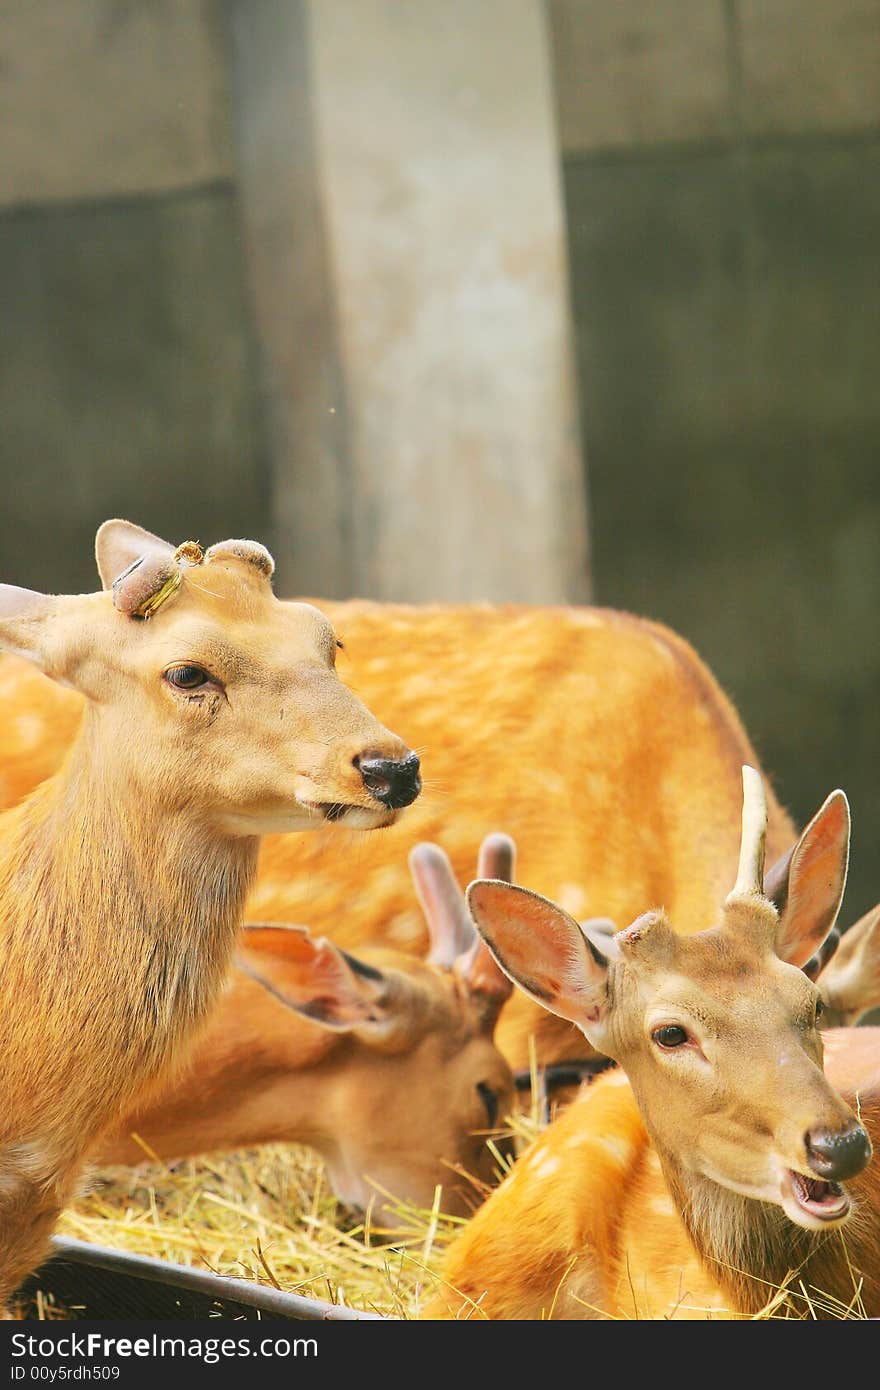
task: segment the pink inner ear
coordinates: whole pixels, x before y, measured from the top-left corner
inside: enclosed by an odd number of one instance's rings
[[[801,967],[819,948],[834,925],[843,895],[847,876],[850,828],[850,815],[847,799],[841,791],[831,795],[804,832],[793,854],[789,873],[788,894],[777,934],[777,951],[781,958]]]
[[[489,881],[477,881],[468,888],[468,902],[478,929],[502,968],[527,992],[551,1011],[581,1024],[598,1020],[602,1010],[608,965],[587,941],[578,923],[561,908],[539,895],[515,886]]]
[[[276,957],[281,960],[294,960],[307,961],[315,955],[315,944],[306,927],[292,924],[274,924],[252,923],[242,927],[239,937],[239,949],[243,952]]]

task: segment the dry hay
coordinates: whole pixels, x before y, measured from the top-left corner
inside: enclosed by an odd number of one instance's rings
[[[321,1159],[306,1147],[281,1144],[167,1164],[157,1160],[137,1168],[113,1167],[94,1172],[83,1198],[62,1216],[57,1233],[101,1245],[245,1279],[332,1304],[397,1319],[415,1319],[441,1282],[440,1267],[445,1249],[466,1219],[441,1215],[436,1201],[431,1211],[393,1200],[394,1226],[376,1227],[368,1216],[354,1224],[328,1188]],[[767,1304],[754,1318],[864,1318],[857,1281],[848,1304],[805,1287],[794,1272],[781,1288],[769,1291]],[[544,1126],[534,1110],[508,1119],[508,1133],[518,1155]],[[24,1316],[55,1320],[70,1316],[39,1294]],[[498,1178],[513,1160],[496,1150]],[[475,1207],[487,1191],[475,1192]],[[482,1316],[476,1304],[468,1316]]]

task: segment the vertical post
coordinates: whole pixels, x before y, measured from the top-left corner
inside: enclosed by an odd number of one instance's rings
[[[231,25],[244,218],[274,443],[278,566],[286,589],[330,595],[356,592],[382,600],[580,602],[589,595],[585,493],[573,372],[566,248],[548,44],[540,0],[421,0],[414,6],[387,0],[236,0]]]

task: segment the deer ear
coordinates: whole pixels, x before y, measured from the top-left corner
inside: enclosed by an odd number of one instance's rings
[[[428,928],[430,944],[428,962],[448,970],[460,956],[474,944],[473,927],[462,892],[447,854],[440,846],[431,842],[420,842],[412,848],[409,855],[409,868],[418,899]]]
[[[337,1031],[387,1027],[388,1015],[383,999],[387,991],[387,981],[381,972],[343,951],[325,938],[312,938],[305,929],[261,926],[243,930],[240,940],[235,964],[283,1004],[319,1025]]]
[[[110,589],[122,575],[138,562],[148,560],[151,565],[170,567],[174,559],[175,547],[152,533],[130,522],[119,519],[112,519],[103,523],[97,531],[95,543],[95,555],[102,586],[105,590]]]
[[[780,958],[802,968],[816,954],[835,925],[845,888],[848,867],[850,832],[850,813],[847,798],[841,790],[834,790],[807,826],[793,848],[769,870],[764,881],[764,893],[776,906],[780,919],[776,934],[776,951]]]
[[[48,674],[56,674],[57,658],[54,625],[51,620],[57,613],[60,601],[55,597],[10,585],[0,584],[0,647],[35,663]]]
[[[577,1024],[594,1044],[607,1010],[607,960],[574,919],[552,902],[528,890],[495,880],[477,880],[467,889],[467,899],[475,924],[499,966],[526,994],[549,1011]]]
[[[831,1015],[844,1026],[853,1026],[865,1014],[880,1006],[880,905],[877,905],[842,933],[837,951],[828,964],[818,972],[817,984]]]

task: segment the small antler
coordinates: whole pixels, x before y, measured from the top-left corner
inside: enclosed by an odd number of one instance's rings
[[[748,765],[742,765],[743,794],[742,829],[739,863],[733,894],[764,894],[764,867],[767,824],[767,807],[762,777],[756,769]]]
[[[767,805],[762,778],[756,769],[748,765],[742,766],[743,793],[742,832],[738,871],[735,885],[730,896],[751,895],[762,895],[764,891],[764,865],[767,822]]]

